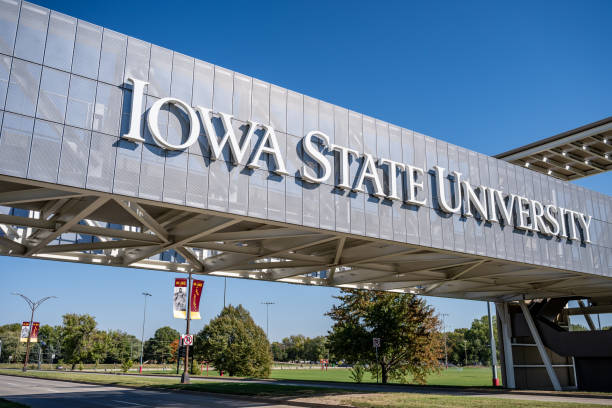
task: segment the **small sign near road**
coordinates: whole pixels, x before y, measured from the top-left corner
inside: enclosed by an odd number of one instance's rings
[[[380,340],[380,338],[373,338],[373,347],[375,348],[379,348],[381,343]]]
[[[189,346],[193,345],[193,335],[191,334],[183,334],[185,335],[181,335],[181,341],[182,345],[187,346]]]

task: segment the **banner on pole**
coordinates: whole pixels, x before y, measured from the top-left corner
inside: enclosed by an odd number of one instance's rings
[[[187,292],[187,279],[183,278],[176,278],[175,281],[173,299],[173,310],[174,318],[186,319]]]
[[[201,319],[201,316],[199,310],[200,305],[200,301],[204,285],[204,281],[200,280],[196,280],[194,279],[192,283],[191,298],[190,306],[191,310],[190,317],[192,319]]]
[[[30,342],[37,342],[37,339],[40,325],[39,322],[33,322],[32,326],[32,330],[30,332],[30,322],[22,322],[22,325],[20,337],[20,342],[27,342],[28,336],[29,334],[30,336]]]

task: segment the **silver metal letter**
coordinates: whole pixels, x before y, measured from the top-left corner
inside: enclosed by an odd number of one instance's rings
[[[375,191],[373,195],[380,198],[384,198],[385,196],[378,174],[374,159],[371,154],[366,153],[363,156],[364,159],[359,171],[357,178],[357,181],[353,190],[357,192],[365,192],[363,184],[366,178],[370,179],[374,186]]]
[[[266,130],[264,135],[259,144],[258,148],[251,161],[247,166],[250,168],[260,168],[258,162],[262,153],[266,153],[272,156],[275,162],[275,168],[273,172],[280,175],[288,175],[280,150],[280,148],[273,128],[267,125],[263,125]],[[269,141],[270,146],[267,145]]]
[[[590,236],[590,230],[589,232],[591,222],[593,217],[589,215],[588,218],[585,218],[585,215],[581,213],[578,213],[578,220],[582,227],[584,235],[584,242],[587,243],[591,243]]]
[[[543,217],[544,213],[544,209],[541,203],[535,200],[530,200],[530,210],[531,226],[530,226],[533,231],[540,232],[546,235],[550,235],[550,231],[544,222]]]
[[[348,179],[349,177],[349,156],[352,155],[356,157],[359,155],[358,151],[342,146],[333,144],[330,146],[330,150],[339,152],[339,158],[340,162],[339,171],[339,183],[337,186],[338,188],[346,190],[350,190],[351,186]]]
[[[217,160],[221,158],[224,146],[229,142],[232,159],[234,165],[241,163],[246,153],[248,148],[257,123],[252,121],[248,121],[249,129],[241,147],[236,137],[231,123],[232,115],[220,113],[225,132],[221,141],[218,140],[218,136],[212,124],[211,115],[211,110],[197,105],[196,110],[199,112],[209,144],[211,148],[211,160]]]
[[[401,200],[397,193],[397,184],[396,180],[397,170],[403,171],[405,169],[405,165],[402,163],[387,159],[378,159],[378,165],[381,166],[387,163],[388,167],[388,171],[386,175],[388,181],[389,189],[389,193],[387,196],[388,199],[393,200]]]
[[[147,126],[153,138],[159,146],[168,150],[182,150],[187,148],[197,141],[200,131],[199,121],[196,112],[186,103],[178,99],[170,97],[166,97],[158,100],[153,104],[149,110],[147,118]],[[174,145],[162,138],[159,128],[158,121],[159,114],[161,107],[165,104],[174,104],[182,108],[187,112],[189,119],[189,135],[186,141],[179,145]]]
[[[423,190],[424,186],[423,178],[424,174],[424,169],[410,165],[406,165],[406,181],[407,185],[405,187],[407,191],[405,203],[409,204],[421,206],[426,205],[426,199],[421,200],[417,200],[417,190]],[[422,181],[416,181],[420,176]]]
[[[557,211],[558,213],[557,207],[551,204],[545,206],[545,211],[544,216],[546,220],[550,223],[553,228],[552,227],[551,234],[554,235],[558,235],[560,231],[560,227],[556,217],[557,217]]]
[[[127,81],[133,83],[132,99],[130,117],[130,124],[128,133],[121,136],[125,139],[135,142],[146,142],[140,135],[141,125],[141,116],[144,94],[144,87],[149,83],[128,76]]]
[[[517,204],[517,211],[518,225],[516,225],[516,228],[524,230],[531,230],[531,228],[527,222],[527,218],[531,212],[527,209],[525,209],[525,204],[529,203],[528,199],[520,196],[516,196]]]
[[[448,213],[452,213],[459,214],[461,211],[462,198],[461,189],[461,174],[454,170],[451,174],[455,176],[454,177],[456,188],[456,198],[455,200],[456,206],[454,207],[447,202],[444,186],[444,176],[445,168],[435,165],[434,168],[436,175],[436,185],[438,201],[440,207],[444,212]]]
[[[468,181],[462,181],[465,196],[464,197],[465,201],[464,210],[464,216],[468,217],[472,217],[471,206],[473,204],[480,215],[483,221],[486,221],[488,218],[486,194],[487,187],[483,186],[477,187],[479,191],[481,197],[478,196]]]
[[[305,181],[316,184],[324,182],[329,178],[331,171],[331,166],[329,162],[314,144],[312,138],[316,137],[323,140],[325,148],[329,146],[329,138],[325,133],[318,131],[312,131],[307,134],[303,140],[304,152],[322,166],[323,170],[323,174],[321,177],[317,177],[317,175],[312,173],[312,170],[305,165],[300,170],[301,176]]]

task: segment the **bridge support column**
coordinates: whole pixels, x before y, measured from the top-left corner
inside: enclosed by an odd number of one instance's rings
[[[503,385],[507,388],[513,389],[516,388],[515,381],[514,368],[511,339],[511,327],[507,301],[502,303],[496,303],[496,311],[501,328],[499,332],[503,349]]]
[[[560,383],[556,374],[554,370],[550,359],[548,355],[545,347],[542,341],[536,326],[524,300],[520,300],[520,306],[530,331],[531,335],[533,338],[537,347],[539,353],[547,372],[554,389],[554,390],[558,391],[562,390]]]

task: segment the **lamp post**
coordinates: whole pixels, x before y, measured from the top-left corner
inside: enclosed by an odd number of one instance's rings
[[[186,315],[186,335],[190,335],[190,324],[191,316],[190,312],[191,308],[191,293],[192,275],[193,274],[189,273],[187,283],[187,292]],[[181,379],[181,384],[190,384],[190,379],[188,370],[189,360],[189,346],[185,344],[184,369]]]
[[[275,302],[265,301],[267,302],[262,302],[262,304],[266,305],[266,334],[269,341],[269,306],[275,304]]]
[[[450,315],[446,313],[442,313],[444,314],[441,314],[442,318],[442,325],[444,341],[445,361],[445,369],[448,369],[448,363],[447,344],[447,336],[445,324],[445,317],[449,316]]]
[[[145,292],[141,292],[144,297],[144,302],[143,321],[141,339],[141,346],[140,363],[139,372],[142,373],[143,360],[144,338],[145,323],[146,317],[146,312],[147,298],[153,295],[150,295],[152,294]],[[131,355],[130,353],[130,357],[131,359]]]
[[[27,371],[27,365],[29,357],[31,332],[34,318],[34,313],[37,308],[44,302],[49,299],[54,298],[58,298],[55,296],[51,296],[45,297],[35,302],[30,299],[26,296],[20,293],[11,293],[15,295],[22,297],[28,304],[31,309],[31,317],[29,327],[29,331],[27,340],[26,345],[26,355],[24,360],[24,364],[22,370],[23,372]]]
[[[496,345],[494,336],[492,318],[491,313],[490,302],[487,301],[488,320],[489,332],[489,337],[491,353],[492,371],[492,383],[494,387],[499,386],[499,381],[497,373],[497,364]]]

